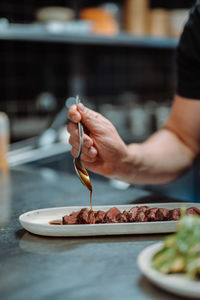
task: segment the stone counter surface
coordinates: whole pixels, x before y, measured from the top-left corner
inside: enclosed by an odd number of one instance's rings
[[[180,299],[157,288],[141,275],[136,263],[138,254],[146,247],[163,239],[164,235],[137,235],[70,238],[54,238],[37,236],[29,233],[22,228],[18,220],[19,215],[27,211],[41,208],[79,205],[83,207],[89,205],[89,193],[79,181],[77,176],[63,174],[47,169],[34,170],[30,169],[16,169],[11,171],[10,178],[11,193],[5,204],[5,193],[0,193],[0,206],[10,208],[11,221],[7,224],[0,223],[0,300],[8,300],[41,299],[56,300],[60,299],[73,300],[83,299],[92,300],[99,300],[106,299],[125,300],[134,299],[138,300],[163,299]],[[94,205],[113,205],[118,204],[155,202],[161,200],[152,196],[146,191],[130,188],[126,190],[118,190],[110,186],[107,181],[93,180],[94,192]]]

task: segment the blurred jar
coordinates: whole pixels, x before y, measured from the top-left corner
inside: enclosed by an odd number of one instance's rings
[[[125,1],[124,14],[124,27],[127,32],[131,34],[138,35],[145,35],[148,33],[149,21],[149,0],[127,0]]]
[[[0,172],[0,230],[4,230],[3,229],[1,226],[7,225],[9,223],[11,216],[11,191],[10,176],[10,172],[8,171],[4,172]]]
[[[110,121],[112,122],[112,123],[116,128],[122,138],[126,140],[127,139],[129,134],[128,125],[128,120],[129,108],[124,105],[116,105],[108,104],[104,104],[99,107],[99,112]]]
[[[170,15],[168,10],[164,9],[156,8],[157,9],[152,9],[150,15],[150,33],[152,36],[161,37],[170,36]]]
[[[73,20],[75,16],[75,14],[73,10],[69,8],[56,6],[52,6],[50,7],[43,7],[38,9],[35,14],[36,20],[36,21],[40,22],[45,23],[53,21],[62,22],[67,22]]]
[[[170,113],[170,107],[164,104],[162,104],[158,106],[155,111],[156,121],[156,128],[157,130],[161,129],[167,120]]]
[[[11,209],[10,208],[10,177],[8,165],[7,154],[8,156],[9,135],[9,122],[8,118],[6,114],[2,112],[0,112],[0,226],[6,225],[9,222]],[[3,226],[0,230],[4,230]]]
[[[92,22],[92,33],[97,34],[108,35],[115,35],[119,33],[119,25],[114,16],[113,13],[103,8],[99,7],[95,8],[92,7],[88,8],[84,8],[80,13],[80,19]]]
[[[8,170],[8,163],[7,159],[9,140],[9,122],[8,118],[6,114],[2,112],[0,112],[0,172],[3,172]]]
[[[133,139],[137,141],[143,140],[147,138],[151,133],[152,132],[151,123],[151,109],[150,111],[149,107],[146,107],[141,104],[138,103],[133,105],[129,112],[129,117],[130,129]]]
[[[113,2],[104,2],[106,3],[102,3],[99,7],[103,8],[106,12],[107,11],[112,14],[115,19],[117,22],[120,28],[121,28],[121,9],[119,5]]]
[[[181,34],[183,30],[184,26],[188,19],[189,15],[189,10],[187,9],[174,9],[176,10],[172,10],[170,14],[170,27],[171,35],[175,37],[180,37]]]

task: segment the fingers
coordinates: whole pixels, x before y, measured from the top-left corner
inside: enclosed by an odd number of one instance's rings
[[[76,123],[80,122],[81,118],[80,112],[77,110],[77,105],[72,105],[69,109],[68,113],[68,117],[72,122]]]
[[[69,123],[67,126],[67,129],[70,134],[70,138],[69,141],[72,146],[75,144],[79,144],[79,140],[78,129],[77,125],[73,123]],[[91,148],[89,147],[93,146],[93,140],[86,134],[84,134],[83,137],[83,142],[84,146],[86,146],[87,148]]]
[[[100,114],[86,107],[81,103],[77,105],[77,110],[80,112],[81,116],[81,121],[86,128],[92,133],[97,134],[102,134],[104,131],[105,126],[106,128],[110,129],[112,125],[110,121],[105,118]]]
[[[91,157],[95,157],[97,155],[97,151],[95,147],[91,146],[88,146],[88,144],[83,144],[82,154],[83,153],[84,153]],[[69,139],[69,142],[73,149],[74,148],[78,153],[79,147],[79,141],[74,139],[71,136]]]
[[[91,162],[95,162],[97,158],[97,155],[93,156],[90,155],[90,151],[86,152],[82,152],[81,156],[81,160],[84,161]],[[79,156],[78,155],[78,149],[74,147],[73,147],[71,151],[71,154],[75,157]],[[92,149],[92,153],[95,153],[93,152],[97,153],[96,149],[94,148],[95,149],[94,151],[92,147],[91,151]]]
[[[89,157],[91,158],[95,158],[97,155],[97,151],[95,147],[94,146],[88,147],[84,145],[83,144],[82,152],[83,156]],[[71,144],[72,148],[73,155],[75,158],[78,154],[79,148],[79,142],[74,141],[70,136],[69,143]]]
[[[113,126],[110,121],[100,114],[86,107],[81,103],[77,104],[79,105],[72,105],[69,110],[68,112],[68,116],[70,120],[74,123],[77,123],[81,121],[84,126],[90,133],[97,134],[104,134],[106,129],[108,131],[113,130]]]
[[[81,159],[84,163],[84,161],[89,162],[95,162],[97,157],[97,150],[93,147],[92,147],[88,149],[84,148],[81,155]],[[72,147],[71,154],[75,157],[79,156],[78,155],[79,149],[78,145]]]
[[[86,134],[84,134],[83,139],[83,146],[81,158],[83,160],[90,162],[94,161],[97,155],[97,151],[93,144],[93,140]],[[71,152],[74,157],[77,157],[79,149],[79,142],[78,129],[76,124],[72,123],[69,123],[67,127],[68,131],[70,134],[69,143],[71,144],[72,148]]]

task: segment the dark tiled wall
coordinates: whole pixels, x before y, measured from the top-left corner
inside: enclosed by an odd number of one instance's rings
[[[142,49],[130,47],[78,46],[63,44],[50,43],[5,41],[0,40],[0,110],[6,111],[11,118],[15,115],[26,115],[28,110],[31,114],[39,115],[35,100],[40,93],[47,91],[53,93],[58,101],[56,108],[57,112],[63,104],[66,97],[73,94],[75,87],[78,87],[82,94],[95,100],[96,97],[105,97],[110,96],[113,100],[117,96],[124,93],[129,92],[151,97],[155,99],[158,94],[161,99],[170,98],[174,91],[175,87],[175,51],[170,50]],[[79,9],[85,6],[98,5],[104,1],[59,0],[0,0],[0,17],[6,17],[10,22],[19,23],[29,23],[34,21],[34,14],[37,8],[51,5],[71,7],[78,13]],[[170,8],[175,7],[187,7],[191,6],[192,0],[161,1],[151,0],[152,7],[158,6],[157,5]],[[122,0],[115,0],[120,5],[124,4]]]
[[[80,73],[84,91],[83,93],[89,96],[102,95],[116,95],[125,91],[133,91],[137,93],[143,94],[155,92],[172,93],[175,85],[174,70],[175,53],[171,50],[163,50],[115,47],[91,46],[77,46],[49,43],[23,42],[10,42],[0,41],[0,100],[19,99],[30,99],[36,97],[38,93],[47,90],[53,93],[59,98],[66,97],[67,94],[72,92],[71,82],[76,75],[75,72]],[[74,57],[74,46],[76,49],[78,57]],[[74,70],[76,67],[76,59],[78,59],[78,70]]]
[[[157,92],[164,91],[173,92],[175,84],[173,64],[174,64],[174,51],[169,51],[144,49],[103,47],[87,46],[80,49],[79,53],[82,51],[79,58],[81,66],[82,79],[84,75],[84,93],[92,96],[96,94],[117,94],[127,90],[132,90],[137,93],[147,93],[153,91]],[[69,45],[48,44],[25,42],[10,42],[0,41],[0,101],[18,99],[34,99],[40,91],[49,90],[61,99],[73,91],[71,82],[76,74],[72,75],[74,66],[71,56],[74,51],[73,47]],[[26,23],[34,21],[34,13],[37,8],[50,5],[65,6],[71,7],[77,11],[84,6],[97,5],[105,1],[58,0],[0,0],[0,17],[6,17],[9,21],[14,22]],[[174,1],[158,0],[151,0],[152,7],[158,6],[171,7],[188,7],[192,5],[193,0],[178,0]],[[123,1],[115,0],[119,5],[123,5]]]

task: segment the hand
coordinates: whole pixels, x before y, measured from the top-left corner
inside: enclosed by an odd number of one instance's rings
[[[85,129],[84,132],[84,140],[82,153],[81,160],[86,168],[92,171],[108,177],[116,177],[121,165],[123,161],[128,155],[128,149],[127,145],[123,142],[119,135],[117,131],[110,121],[103,117],[102,115],[87,108],[82,104],[78,104],[70,107],[68,114],[69,118],[72,122],[68,124],[67,128],[70,135],[69,143],[73,146],[71,152],[74,157],[78,156],[79,143],[77,123],[81,121]]]

